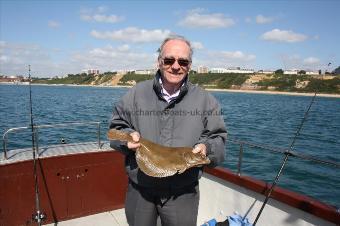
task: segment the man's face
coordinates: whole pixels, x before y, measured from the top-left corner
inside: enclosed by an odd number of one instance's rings
[[[159,68],[162,74],[164,82],[170,85],[176,85],[180,84],[187,74],[191,67],[190,50],[189,46],[183,41],[179,40],[169,40],[163,47],[163,52],[161,58],[158,60]]]

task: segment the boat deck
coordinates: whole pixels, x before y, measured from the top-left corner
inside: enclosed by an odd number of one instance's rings
[[[46,224],[46,226],[99,226],[128,226],[128,224],[126,220],[124,209],[117,209],[119,210],[109,211],[105,212],[88,216],[60,222],[56,223]]]
[[[98,143],[94,142],[86,142],[84,143],[61,144],[45,146],[38,149],[38,154],[39,158],[44,158],[48,157],[68,155],[72,154],[87,153],[93,152],[108,151],[113,149],[110,147],[108,142],[102,144],[99,149]],[[15,162],[19,162],[33,159],[32,158],[32,148],[26,148],[22,149],[17,149],[11,150],[7,152],[7,159],[5,159],[4,152],[1,153],[0,160],[0,165],[3,165]]]
[[[49,218],[48,222],[71,218],[75,216],[83,216],[69,220],[51,223],[45,225],[57,225],[66,226],[83,225],[99,226],[112,225],[123,226],[127,225],[125,214],[123,207],[127,180],[124,168],[123,156],[110,148],[108,143],[104,143],[100,148],[96,142],[54,145],[39,148],[39,167],[41,174],[40,180],[46,183],[40,183],[41,203]],[[205,172],[200,180],[200,202],[197,221],[199,226],[213,218],[219,221],[224,221],[227,216],[231,216],[236,212],[242,216],[246,216],[252,223],[255,219],[264,199],[264,193],[269,184],[246,176],[239,176],[227,169],[218,168],[212,169],[206,168]],[[33,189],[27,191],[27,187],[34,187],[32,169],[32,148],[11,150],[7,154],[7,159],[0,157],[0,165],[2,170],[0,184],[4,185],[0,192],[0,210],[5,210],[0,213],[0,225],[24,225],[21,223],[5,224],[12,219],[20,219],[14,222],[24,222],[33,209],[31,204],[34,199]],[[330,226],[337,225],[340,215],[334,208],[304,196],[276,187],[258,223],[262,226],[272,226],[274,221],[278,226]],[[21,216],[14,215],[19,208]],[[91,212],[96,214],[85,216]],[[10,164],[20,162],[20,164]],[[6,223],[2,224],[1,220]]]
[[[230,216],[236,213],[249,218],[250,222],[253,222],[262,204],[263,196],[247,189],[221,179],[209,174],[204,174],[200,181],[200,201],[197,221],[197,225],[201,225],[213,218],[220,222],[225,220],[227,216]],[[278,201],[271,199],[268,203],[265,210],[262,214],[263,215],[259,220],[259,225],[266,226],[272,226],[274,221],[277,226],[335,226],[336,224],[324,220]],[[128,226],[126,219],[124,209],[122,208],[117,210],[104,212],[96,214],[59,222],[55,223],[47,224],[49,226],[107,226]],[[161,225],[159,219],[157,225]]]

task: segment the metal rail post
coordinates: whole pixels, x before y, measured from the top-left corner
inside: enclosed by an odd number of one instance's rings
[[[241,176],[241,172],[243,157],[243,144],[241,141],[240,145],[239,156],[238,166],[238,170],[237,172],[238,176]]]

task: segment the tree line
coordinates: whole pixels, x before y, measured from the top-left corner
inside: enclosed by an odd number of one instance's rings
[[[315,76],[307,75],[303,73],[292,75],[283,74],[283,70],[279,69],[271,75],[266,76],[261,80],[251,84],[254,88],[252,89],[286,91],[291,92],[307,92],[330,93],[340,93],[340,74],[331,79],[323,79],[323,75]],[[199,85],[206,88],[231,89],[229,88],[238,89],[242,87],[242,85],[254,74],[218,73],[213,73],[199,74],[192,70],[189,74],[189,79],[191,83]],[[79,74],[69,74],[63,78],[58,78],[46,79],[36,78],[32,81],[35,83],[54,84],[66,84],[89,85],[102,85],[106,83],[109,85],[111,81],[117,73],[115,72],[105,72],[105,73],[97,75],[83,73]],[[119,81],[118,85],[131,85],[132,80],[136,83],[147,80],[152,79],[155,75],[147,74],[136,74],[133,72],[129,72]],[[298,82],[304,82],[305,85],[301,87],[297,87]],[[340,67],[334,71],[340,70]]]

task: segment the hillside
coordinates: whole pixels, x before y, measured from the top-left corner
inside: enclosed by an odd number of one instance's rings
[[[230,89],[253,90],[270,90],[292,92],[313,92],[335,94],[340,94],[340,75],[334,76],[328,75],[324,76],[298,75],[270,74],[272,75],[256,74],[217,74],[212,73],[202,74],[191,73],[189,76],[192,83],[197,84],[205,88]],[[153,78],[153,75],[128,73],[124,75],[110,72],[105,72],[107,73],[97,75],[77,74],[70,74],[66,77],[62,78],[44,79],[34,79],[33,83],[50,84],[64,84],[87,85],[113,86],[118,85],[125,85],[130,86],[142,81]]]

